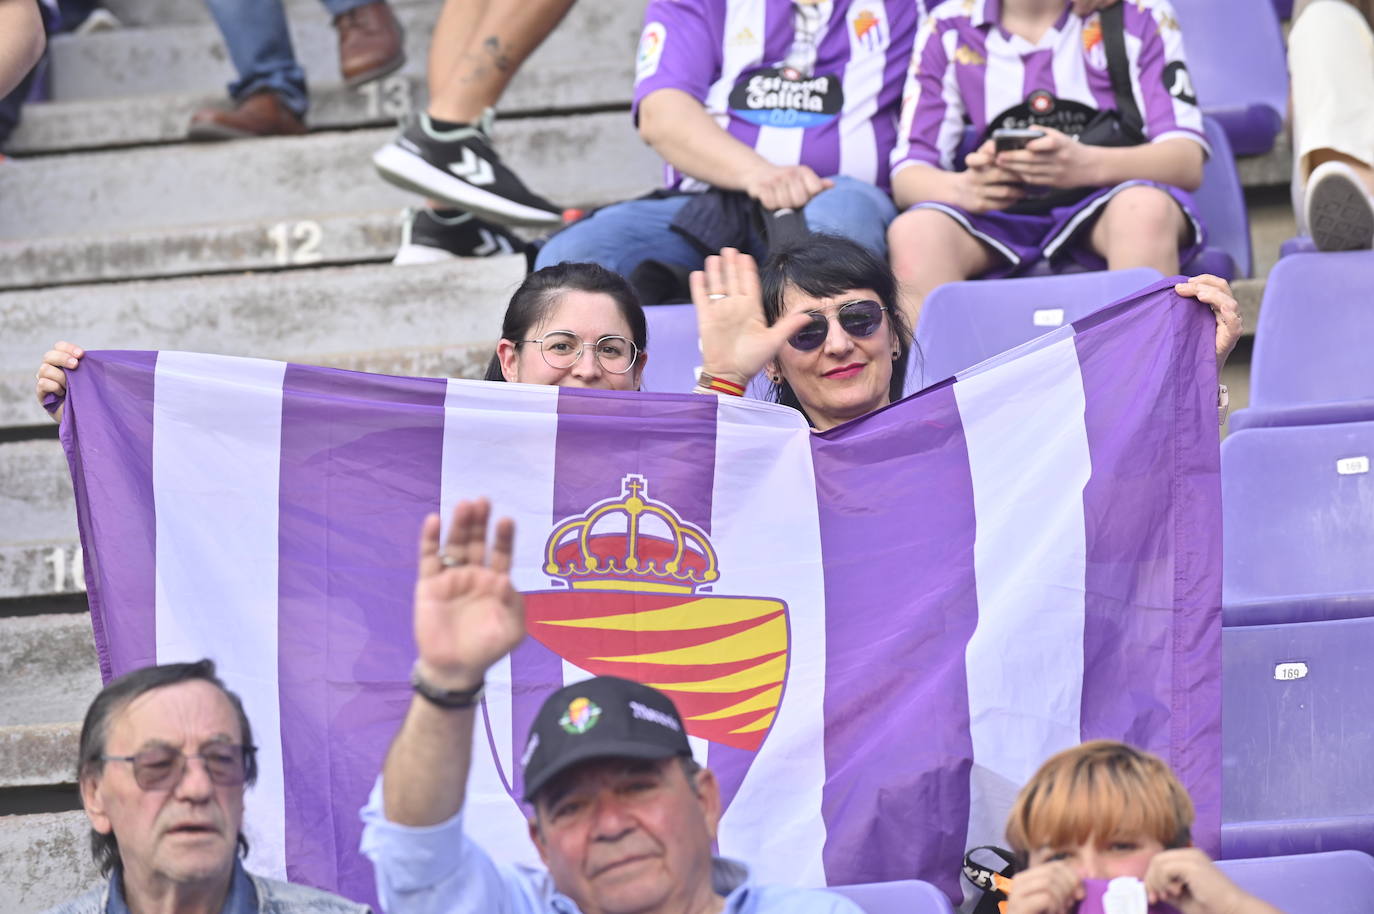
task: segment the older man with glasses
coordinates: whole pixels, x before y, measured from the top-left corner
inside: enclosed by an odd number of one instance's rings
[[[364,914],[370,909],[326,892],[248,874],[235,854],[248,852],[242,830],[245,789],[257,776],[251,727],[239,699],[216,675],[212,660],[144,667],[113,681],[97,695],[86,715],[79,743],[78,777],[84,807],[92,825],[92,852],[106,882],[50,910],[52,914]]]

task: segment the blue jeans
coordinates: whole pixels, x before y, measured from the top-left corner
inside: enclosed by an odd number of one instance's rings
[[[651,259],[693,269],[700,268],[703,258],[699,251],[682,236],[668,229],[674,218],[690,198],[684,195],[660,199],[634,200],[608,206],[552,237],[541,249],[535,262],[535,269],[565,261],[593,262],[628,277],[641,262]],[[837,175],[834,187],[817,195],[802,210],[810,230],[849,237],[886,259],[886,226],[896,217],[896,207],[885,192],[865,182]]]
[[[239,100],[264,89],[277,93],[287,107],[302,117],[309,106],[305,75],[295,58],[282,0],[204,0],[218,26],[239,78],[227,87],[232,99]],[[321,0],[332,18],[373,0]]]

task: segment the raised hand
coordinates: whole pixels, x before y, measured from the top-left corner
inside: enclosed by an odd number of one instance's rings
[[[753,258],[733,248],[723,248],[719,256],[707,257],[702,271],[694,271],[688,279],[696,311],[705,373],[744,386],[775,357],[788,338],[809,323],[810,318],[803,313],[782,316],[772,327],[766,322],[757,267]]]
[[[1243,324],[1238,305],[1226,280],[1210,274],[1201,274],[1175,286],[1175,291],[1181,296],[1192,297],[1205,304],[1213,311],[1216,319],[1216,347],[1218,374],[1243,333]]]
[[[1278,914],[1277,909],[1244,891],[1228,878],[1201,849],[1190,847],[1164,850],[1152,858],[1143,880],[1152,904],[1161,901],[1173,906],[1184,914]]]
[[[1082,880],[1072,867],[1061,859],[1031,867],[1015,876],[1008,894],[1006,914],[1067,914],[1084,895]]]
[[[490,550],[486,542],[490,508],[488,500],[460,501],[455,507],[447,541],[440,547],[440,516],[429,514],[422,525],[418,576],[415,589],[414,626],[422,678],[442,689],[467,690],[477,687],[489,667],[519,644],[524,634],[524,602],[510,581],[515,523],[507,517],[497,522]]]
[[[82,348],[64,341],[59,341],[44,355],[36,376],[36,396],[41,406],[49,394],[55,394],[59,401],[55,410],[50,414],[54,421],[60,421],[67,389],[65,370],[73,370],[78,367],[80,358],[85,354]]]

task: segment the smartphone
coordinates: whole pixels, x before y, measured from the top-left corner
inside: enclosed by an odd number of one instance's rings
[[[992,136],[996,152],[1004,152],[1022,149],[1030,142],[1046,135],[1044,131],[1036,129],[1006,128],[1000,128],[993,131]]]

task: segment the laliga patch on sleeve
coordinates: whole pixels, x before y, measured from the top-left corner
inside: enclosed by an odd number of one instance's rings
[[[1166,89],[1171,96],[1186,103],[1195,105],[1197,101],[1196,94],[1186,65],[1181,61],[1172,61],[1165,68],[1163,72],[1163,82]]]
[[[657,73],[666,40],[666,26],[661,22],[656,21],[646,24],[638,46],[636,60],[636,83]]]

